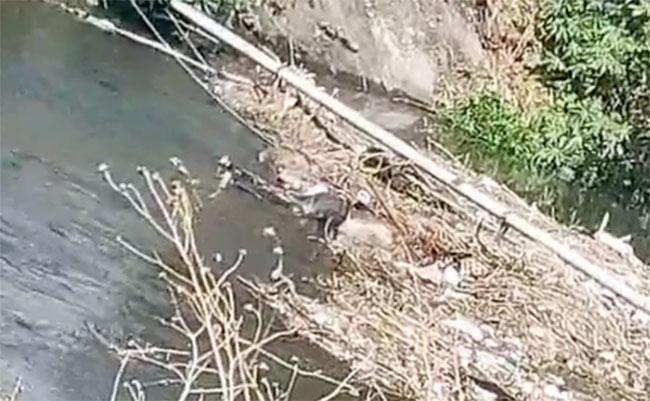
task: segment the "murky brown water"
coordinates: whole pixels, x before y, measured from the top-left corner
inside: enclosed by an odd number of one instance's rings
[[[218,155],[229,154],[237,163],[251,166],[261,145],[255,137],[214,106],[174,62],[144,48],[81,24],[50,6],[30,1],[1,1],[0,118],[2,161],[0,195],[0,387],[7,390],[20,375],[26,389],[20,400],[91,400],[108,398],[117,362],[85,329],[84,322],[95,324],[118,338],[133,334],[153,342],[164,336],[155,319],[167,311],[166,293],[156,278],[157,271],[130,256],[113,241],[119,232],[149,247],[159,245],[151,231],[102,182],[95,170],[100,161],[110,162],[117,177],[136,180],[135,167],[142,163],[154,168],[165,167],[170,156],[179,156],[206,185],[210,184]],[[206,206],[198,233],[206,253],[222,252],[228,260],[241,248],[249,250],[241,274],[265,275],[271,264],[270,244],[260,236],[262,227],[276,225],[288,250],[287,268],[297,275],[312,274],[312,247],[305,239],[306,232],[288,211],[232,191]],[[302,398],[323,394],[324,389],[312,384],[303,387]],[[164,393],[152,393],[148,399],[164,399]]]

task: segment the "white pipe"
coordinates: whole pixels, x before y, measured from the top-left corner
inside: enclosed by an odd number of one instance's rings
[[[372,138],[380,142],[456,192],[485,210],[529,238],[543,245],[571,266],[592,278],[603,286],[650,315],[650,298],[637,292],[603,268],[593,263],[560,243],[545,231],[529,223],[517,215],[509,214],[508,209],[505,205],[490,198],[468,183],[457,184],[458,177],[453,173],[424,155],[407,143],[386,130],[364,118],[361,114],[316,87],[310,82],[287,68],[279,61],[271,57],[253,45],[196,9],[181,0],[172,0],[170,5],[176,11],[225,43],[231,46],[308,96]]]

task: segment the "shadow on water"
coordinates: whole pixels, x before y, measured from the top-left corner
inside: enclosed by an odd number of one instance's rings
[[[161,246],[159,239],[104,185],[94,168],[102,160],[111,164],[116,178],[136,180],[136,166],[142,164],[161,169],[170,156],[179,156],[205,185],[210,185],[218,154],[229,154],[237,164],[251,166],[262,146],[255,137],[214,106],[174,62],[150,51],[84,25],[40,2],[0,2],[1,71],[0,86],[2,149],[0,208],[0,389],[11,388],[14,379],[21,375],[25,388],[20,400],[83,400],[108,398],[118,363],[85,329],[85,321],[101,327],[114,339],[133,335],[152,342],[168,339],[156,321],[168,312],[166,295],[155,270],[126,253],[113,239],[120,232],[147,248]],[[197,236],[206,253],[219,252],[231,260],[239,248],[247,248],[248,257],[241,269],[241,274],[265,276],[272,262],[269,243],[260,235],[263,226],[277,226],[288,254],[287,267],[296,276],[313,274],[319,265],[312,262],[314,247],[304,239],[306,232],[285,209],[229,191],[205,206]],[[297,396],[306,399],[321,395],[328,389],[310,384]],[[320,357],[315,350],[294,346],[304,357]],[[163,394],[150,394],[150,399],[166,398]]]

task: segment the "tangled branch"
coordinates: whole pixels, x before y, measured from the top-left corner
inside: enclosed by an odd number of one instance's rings
[[[165,260],[156,252],[146,252],[122,237],[117,240],[133,254],[160,269],[160,277],[168,286],[170,299],[174,312],[170,319],[161,320],[161,324],[170,329],[183,339],[181,348],[143,344],[135,340],[129,341],[125,347],[109,344],[119,357],[121,362],[115,379],[110,400],[116,400],[121,391],[125,391],[134,400],[145,400],[147,387],[165,386],[175,393],[173,399],[180,401],[191,399],[201,400],[210,395],[216,395],[223,400],[274,400],[289,399],[297,377],[301,375],[319,378],[337,387],[322,399],[331,399],[344,390],[352,390],[347,383],[349,378],[340,381],[300,369],[297,364],[284,361],[264,349],[268,344],[288,335],[291,331],[273,332],[262,319],[262,303],[256,307],[249,303],[240,308],[229,279],[241,264],[247,254],[242,250],[234,264],[218,273],[206,263],[197,246],[194,227],[200,202],[194,190],[196,183],[180,160],[174,158],[170,160],[176,168],[179,178],[168,182],[158,173],[143,167],[138,167],[148,199],[133,183],[116,183],[107,164],[100,164],[99,170],[110,187],[125,199],[132,209],[172,246],[178,259],[175,263]],[[157,368],[166,374],[165,378],[146,383],[136,380],[124,380],[127,369],[135,361]],[[273,387],[266,376],[269,366],[263,359],[289,370],[292,378],[284,389]],[[245,319],[253,320],[253,329],[243,331]]]

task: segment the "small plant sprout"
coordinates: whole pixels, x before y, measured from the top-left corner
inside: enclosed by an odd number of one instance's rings
[[[228,171],[224,171],[220,176],[220,179],[218,185],[218,190],[223,190],[227,188],[230,184],[232,182],[232,178],[233,176],[231,171],[227,170]]]
[[[109,171],[110,167],[107,163],[103,162],[97,165],[99,166],[97,168],[98,172],[102,173],[102,174],[108,171]]]
[[[269,366],[263,361],[261,361],[258,365],[258,367],[259,371],[264,372],[268,372],[269,370]]]
[[[229,156],[227,155],[223,155],[218,161],[218,165],[225,168],[229,168],[232,167],[232,162]]]
[[[280,245],[273,248],[273,253],[278,256],[275,268],[269,273],[269,278],[272,282],[276,282],[281,280],[284,275],[283,268],[284,268],[283,257],[283,249]]]
[[[191,175],[189,171],[184,165],[182,161],[177,157],[170,157],[169,162],[176,168],[179,173],[189,178],[191,177]]]
[[[110,167],[107,163],[100,163],[97,168],[99,173],[101,173],[103,178],[109,185],[114,191],[118,192],[122,192],[122,191],[118,186],[113,179],[111,174]]]

